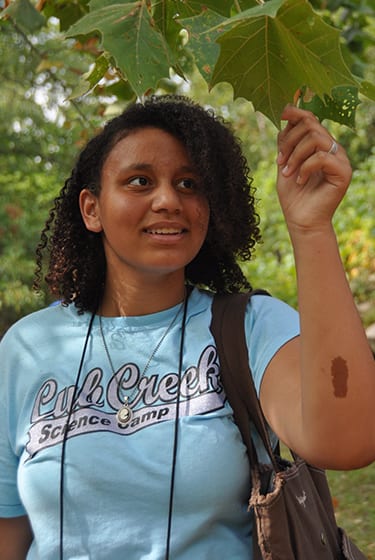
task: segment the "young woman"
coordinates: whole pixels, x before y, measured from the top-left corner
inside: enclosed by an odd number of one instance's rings
[[[227,293],[251,288],[235,259],[249,258],[260,234],[246,162],[230,129],[214,115],[184,98],[165,96],[134,105],[106,125],[103,131],[88,143],[54,205],[38,248],[38,279],[42,277],[44,249],[50,254],[46,282],[63,304],[27,316],[9,330],[0,346],[0,560],[40,559],[135,560],[249,559],[251,528],[247,509],[249,478],[247,455],[221,384],[219,362],[210,329],[213,292]],[[291,106],[282,113],[287,125],[278,137],[278,193],[295,254],[299,313],[275,298],[259,295],[252,297],[245,320],[250,365],[266,417],[276,435],[309,462],[325,468],[348,469],[364,466],[375,459],[375,366],[343,269],[331,220],[350,183],[351,170],[346,154],[312,114]]]

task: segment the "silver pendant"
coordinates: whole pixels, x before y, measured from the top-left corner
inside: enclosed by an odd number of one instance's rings
[[[126,401],[117,412],[116,415],[117,420],[119,425],[124,426],[128,424],[131,419],[133,414],[131,408],[127,403]]]

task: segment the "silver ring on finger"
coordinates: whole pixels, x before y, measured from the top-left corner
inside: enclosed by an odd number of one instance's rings
[[[336,141],[332,140],[332,143],[330,148],[327,153],[330,154],[335,155],[337,153],[338,149],[338,143],[337,145]]]

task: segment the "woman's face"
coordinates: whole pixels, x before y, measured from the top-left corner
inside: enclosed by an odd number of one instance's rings
[[[96,196],[86,190],[82,191],[80,201],[82,214],[87,228],[91,231],[102,232],[107,265],[107,274],[121,275],[124,279],[141,275],[152,275],[175,274],[183,278],[185,266],[198,254],[206,236],[209,219],[209,208],[207,199],[200,190],[200,179],[189,158],[183,144],[170,134],[160,129],[148,127],[131,132],[117,143],[107,157],[102,170],[100,194]]]

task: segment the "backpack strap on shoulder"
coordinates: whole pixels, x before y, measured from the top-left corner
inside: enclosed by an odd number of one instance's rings
[[[274,455],[265,420],[256,391],[249,364],[247,344],[244,325],[245,311],[249,301],[254,294],[270,295],[265,290],[257,290],[246,293],[224,294],[215,294],[212,306],[212,314],[211,331],[215,339],[219,357],[221,378],[228,400],[234,412],[234,417],[248,451],[249,458],[252,465],[258,465],[258,461],[255,448],[252,440],[250,427],[252,421],[260,436],[271,460],[275,462]],[[275,470],[279,470],[274,463]]]

